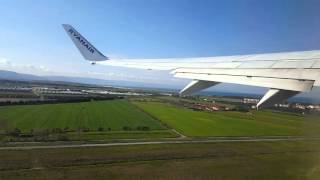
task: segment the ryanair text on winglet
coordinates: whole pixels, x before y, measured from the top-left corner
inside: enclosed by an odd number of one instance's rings
[[[93,46],[92,48],[88,42],[87,42],[82,38],[81,37],[79,34],[72,29],[69,29],[68,32],[74,36],[80,43],[81,44],[89,50],[90,53],[91,51],[92,55],[95,51],[93,48]]]

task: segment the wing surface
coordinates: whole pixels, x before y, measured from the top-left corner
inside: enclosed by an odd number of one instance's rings
[[[257,105],[257,107],[269,106],[287,99],[301,92],[310,92],[314,86],[320,86],[320,50],[277,53],[256,54],[248,55],[226,56],[211,57],[189,58],[150,59],[111,59],[105,56],[92,45],[70,25],[62,25],[85,59],[92,61],[97,61],[97,64],[104,65],[153,70],[165,70],[170,71],[175,77],[191,79],[192,81],[181,91],[181,95],[188,95],[215,85],[221,83],[230,83],[270,88],[269,90]]]

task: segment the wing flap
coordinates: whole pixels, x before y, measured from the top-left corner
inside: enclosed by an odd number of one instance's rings
[[[175,77],[192,79],[196,79],[206,81],[210,81],[227,83],[231,83],[244,85],[257,86],[276,89],[290,90],[293,91],[308,92],[312,89],[314,82],[313,80],[288,79],[278,78],[263,77],[251,76],[245,76],[223,75],[205,74],[187,73],[183,73],[179,72],[174,74]]]
[[[199,68],[179,68],[173,71],[172,70],[172,74],[181,73],[199,74],[212,75],[219,75],[240,76],[255,77],[276,78],[287,79],[308,80],[313,80],[318,78],[319,80],[320,76],[320,70],[318,69],[284,69],[286,68],[278,69],[257,69],[253,68],[247,69],[230,68],[224,69],[219,69]]]

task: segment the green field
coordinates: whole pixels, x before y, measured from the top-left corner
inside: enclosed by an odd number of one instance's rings
[[[91,179],[182,179],[190,180],[197,179],[263,179],[269,180],[302,179],[318,180],[320,177],[320,147],[319,141],[284,141],[280,142],[234,142],[226,143],[170,144],[103,147],[77,148],[48,149],[26,150],[0,150],[0,179],[21,179],[25,180],[42,179],[74,179],[78,180]]]
[[[301,140],[265,141],[253,138],[257,142],[219,142],[211,143],[205,142],[192,143],[182,138],[186,142],[179,142],[181,139],[169,140],[169,144],[127,145],[104,147],[90,147],[11,150],[0,149],[0,179],[106,179],[177,179],[320,179],[320,148],[319,139],[313,138]],[[119,138],[127,143],[127,139],[177,137],[168,127],[174,128],[181,133],[190,137],[225,136],[268,136],[285,135],[290,136],[319,135],[320,125],[319,117],[279,112],[273,112],[268,110],[245,112],[205,112],[195,111],[167,103],[159,102],[144,102],[120,100],[79,103],[40,105],[14,106],[0,107],[0,125],[2,130],[18,127],[24,131],[69,127],[71,129],[84,128],[90,128],[90,132],[74,131],[65,133],[69,140],[108,140],[117,142]],[[49,138],[45,140],[44,145],[50,143],[46,141],[59,139],[55,137],[62,134],[51,134]],[[148,126],[151,130],[143,131],[136,131],[136,126]],[[28,146],[29,143],[13,143],[14,146]],[[97,131],[98,127],[111,128],[111,130]],[[123,130],[123,126],[130,126],[132,130]],[[58,145],[67,142],[53,142]],[[77,144],[83,142],[71,142]],[[7,138],[12,137],[2,135]],[[163,143],[167,140],[162,139]]]
[[[175,129],[179,132],[187,136],[195,137],[208,136],[261,136],[286,135],[290,136],[301,135],[320,135],[320,121],[319,117],[304,116],[295,114],[277,112],[277,113],[269,111],[253,111],[248,113],[240,112],[200,112],[180,107],[178,107],[168,104],[156,102],[135,102],[136,105],[152,116],[158,119],[169,126]]]
[[[133,138],[150,138],[175,137],[178,135],[167,129],[168,126],[189,137],[224,136],[272,136],[283,135],[290,136],[311,135],[316,136],[320,134],[320,118],[289,113],[274,112],[265,110],[247,112],[205,112],[195,111],[166,103],[156,102],[130,102],[126,100],[112,100],[110,101],[98,101],[79,103],[36,105],[14,106],[8,106],[0,107],[0,131],[4,132],[9,129],[18,128],[24,132],[49,130],[54,128],[67,129],[74,131],[68,133],[68,139],[77,140],[93,140]],[[88,128],[91,132],[82,133],[78,133],[78,128]],[[64,139],[53,135],[47,140]],[[137,127],[148,127],[147,131],[138,130]],[[6,141],[9,139],[3,136],[0,139]],[[124,131],[123,127],[128,127],[131,129]],[[98,131],[99,128],[103,128],[103,131]]]
[[[38,105],[12,106],[0,107],[0,129],[18,128],[24,131],[49,129],[54,128],[67,128],[75,130],[78,128],[88,128],[93,131],[95,131],[100,127],[106,129],[111,128],[112,131],[122,131],[124,126],[128,126],[134,130],[139,126],[147,126],[151,130],[162,130],[166,129],[163,125],[146,114],[127,101],[125,100],[111,100],[109,101],[101,101],[77,103],[60,104]]]

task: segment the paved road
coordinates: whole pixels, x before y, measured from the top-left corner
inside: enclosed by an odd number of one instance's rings
[[[291,141],[312,140],[320,140],[320,137],[287,137],[257,138],[253,138],[248,137],[244,138],[237,138],[233,139],[227,138],[207,139],[197,140],[181,140],[163,141],[159,141],[137,142],[127,142],[111,143],[107,143],[85,144],[80,144],[58,145],[38,145],[18,146],[4,147],[0,147],[0,150],[22,150],[43,149],[51,149],[70,148],[74,148],[95,147],[100,147],[121,146],[143,145],[162,144],[176,144],[197,143],[211,143],[232,142],[265,142],[286,141]]]

